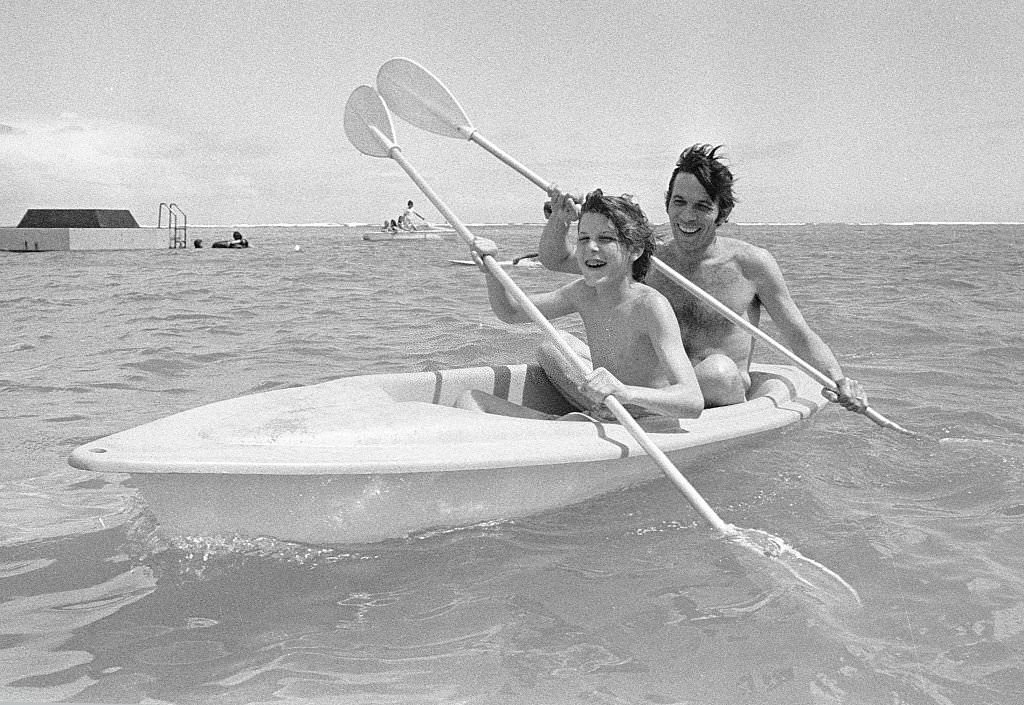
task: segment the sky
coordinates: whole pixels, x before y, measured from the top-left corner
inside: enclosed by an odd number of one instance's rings
[[[654,222],[664,222],[664,190],[680,150],[696,142],[720,144],[737,179],[734,223],[1024,221],[1024,4],[1018,0],[918,1],[606,0],[541,2],[531,0],[397,1],[0,0],[0,225],[16,225],[27,208],[128,208],[142,225],[156,225],[161,202],[176,203],[192,225],[379,222],[397,216],[410,198],[429,221],[443,220],[395,161],[359,154],[341,129],[346,101],[357,85],[374,84],[379,66],[396,55],[414,59],[443,80],[481,134],[547,180],[573,192],[632,193]],[[544,193],[472,142],[425,133],[395,117],[395,136],[405,158],[464,223],[540,222]]]

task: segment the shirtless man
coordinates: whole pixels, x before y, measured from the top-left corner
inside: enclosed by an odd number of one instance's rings
[[[566,341],[585,354],[587,373],[582,379],[574,372],[556,384],[565,397],[582,411],[602,420],[614,420],[614,416],[602,405],[605,397],[612,393],[635,417],[656,416],[695,418],[704,409],[704,400],[684,347],[676,319],[666,298],[643,282],[655,244],[654,233],[641,209],[626,198],[604,196],[596,190],[583,202],[577,233],[572,244],[574,264],[582,277],[552,292],[530,296],[532,302],[548,319],[578,313],[583,320],[590,346],[565,333]],[[506,323],[529,322],[529,316],[484,266],[490,301],[495,314]],[[513,411],[508,405],[478,392],[469,399],[460,399],[459,406],[493,412],[526,415],[530,410]],[[474,257],[480,264],[482,255],[496,256],[497,249],[492,241],[478,237],[474,245]],[[575,213],[575,205],[565,198],[556,204],[554,216],[564,222],[569,216],[562,209]],[[558,353],[555,364],[571,370],[571,364]],[[541,364],[546,370],[551,362],[541,357]]]
[[[695,145],[683,151],[669,180],[665,203],[673,239],[659,250],[661,260],[754,325],[759,323],[762,307],[771,317],[791,351],[836,381],[840,393],[823,390],[823,395],[852,411],[861,411],[868,405],[864,391],[858,381],[845,377],[832,351],[808,325],[792,298],[776,260],[767,250],[717,233],[718,226],[726,222],[734,204],[732,174],[710,145]],[[750,387],[749,367],[754,343],[748,334],[655,270],[646,281],[670,301],[708,408],[743,402]],[[544,228],[539,247],[540,261],[550,270],[577,273],[580,269],[571,255],[572,238],[567,217],[551,217]],[[553,198],[556,212],[573,218],[562,204],[571,198],[560,193]]]
[[[398,226],[405,230],[417,230],[417,224],[413,221],[412,216],[414,215],[422,221],[426,221],[424,217],[414,210],[414,204],[412,200],[409,200],[406,208],[399,217],[398,222]]]

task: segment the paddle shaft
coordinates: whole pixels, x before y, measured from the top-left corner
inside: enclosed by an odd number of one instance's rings
[[[554,186],[530,169],[495,145],[471,126],[464,126],[460,125],[458,129],[468,140],[477,144],[519,173],[550,195],[554,194]]]
[[[717,531],[724,536],[731,537],[738,534],[736,527],[724,521],[703,498],[616,398],[609,396],[604,399],[604,403],[638,443],[658,465],[661,470],[682,492],[693,508]],[[548,337],[574,364],[581,375],[586,373],[575,353],[558,331],[513,280],[492,257],[486,256],[483,261],[488,270],[502,285],[509,294],[527,313],[533,322],[540,326]],[[390,144],[388,148],[390,158],[397,162],[467,244],[472,247],[476,238],[436,194],[406,159],[397,145]],[[372,126],[368,126],[384,144],[390,142],[385,135]]]

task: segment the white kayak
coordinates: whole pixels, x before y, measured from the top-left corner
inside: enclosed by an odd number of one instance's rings
[[[452,407],[459,395],[476,388],[552,414],[570,411],[537,365],[500,365],[416,373],[353,376],[309,386],[260,393],[205,405],[82,445],[68,459],[73,467],[97,472],[128,473],[155,515],[164,535],[219,535],[268,536],[308,543],[363,543],[404,536],[420,530],[519,517],[570,504],[658,476],[661,472],[625,429],[617,424],[515,418]],[[685,474],[688,461],[808,417],[826,404],[818,385],[803,372],[790,366],[754,365],[752,399],[739,405],[705,410],[698,419],[671,420],[671,428],[649,434]]]

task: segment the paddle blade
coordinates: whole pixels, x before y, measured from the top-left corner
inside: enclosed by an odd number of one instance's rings
[[[726,536],[730,542],[745,549],[758,558],[750,563],[750,567],[759,570],[766,570],[772,574],[777,584],[795,588],[799,593],[809,597],[828,611],[855,611],[861,607],[861,600],[855,589],[840,576],[819,562],[807,557],[778,537],[760,530],[746,528]]]
[[[346,103],[343,123],[345,132],[350,142],[362,153],[377,157],[390,157],[395,140],[392,120],[384,101],[373,87],[364,85],[355,89]]]
[[[403,58],[394,58],[384,63],[377,73],[377,89],[391,110],[400,117],[414,126],[442,136],[467,139],[474,128],[462,107],[446,87],[429,71],[414,61]]]

